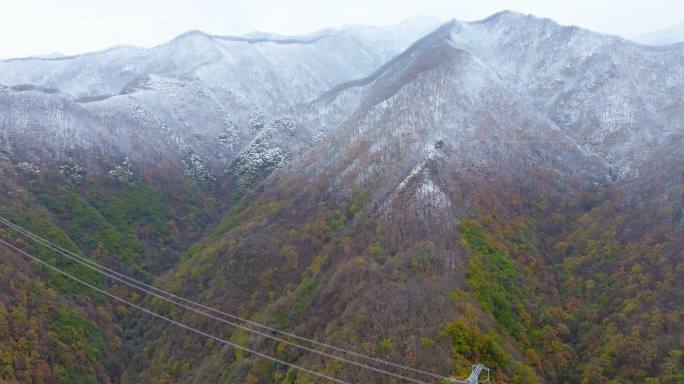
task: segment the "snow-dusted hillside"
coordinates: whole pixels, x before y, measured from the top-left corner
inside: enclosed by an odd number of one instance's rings
[[[559,127],[567,137],[561,139],[588,153],[597,155],[609,163],[613,177],[636,175],[640,164],[649,161],[651,156],[674,155],[661,149],[682,138],[684,114],[684,45],[661,47],[644,46],[618,37],[600,34],[579,28],[562,26],[550,20],[505,11],[476,22],[452,21],[440,27],[450,45],[469,54],[506,88],[522,100],[536,114],[545,117],[549,125]],[[383,67],[370,77],[339,86],[326,93],[307,110],[303,110],[303,117],[311,126],[327,132],[365,108],[363,104],[366,95],[362,89],[369,84],[377,84],[378,78],[385,76],[387,67]],[[431,100],[441,95],[442,80],[435,80],[433,92],[420,96],[407,96],[407,100],[419,104],[427,97]],[[508,140],[511,146],[524,145],[518,137],[493,134],[491,138]],[[469,113],[481,107],[496,97],[492,94],[464,110]],[[394,130],[402,130],[414,125],[414,120],[399,122]],[[450,103],[445,108],[453,115],[458,114],[458,103]],[[439,99],[422,106],[427,110],[441,107]],[[376,98],[383,98],[394,89],[384,89],[376,93]],[[404,87],[403,83],[395,79],[386,85],[395,88]],[[414,46],[402,55],[412,57],[417,54]],[[433,55],[431,61],[438,63],[440,59]],[[437,135],[439,131],[431,130],[428,134]],[[409,104],[397,108],[404,111]]]
[[[599,154],[616,165],[623,172],[628,172],[631,166],[645,159],[644,148],[666,144],[676,133],[681,135],[684,118],[684,45],[665,47],[643,46],[618,37],[600,34],[579,28],[562,26],[548,19],[541,19],[512,12],[501,12],[479,22],[456,23],[452,34],[454,43],[473,53],[496,73],[515,92],[525,95],[532,104],[587,149]]]
[[[303,122],[314,127],[335,127],[326,139],[299,164],[294,167],[296,173],[306,172],[311,180],[325,173],[333,189],[339,194],[351,196],[353,186],[375,182],[382,175],[382,187],[377,190],[376,203],[382,205],[396,195],[415,194],[420,202],[431,201],[437,210],[446,214],[452,206],[444,191],[443,175],[457,169],[464,177],[479,174],[525,179],[529,170],[538,169],[555,173],[559,179],[566,179],[572,174],[585,176],[585,180],[606,181],[606,163],[579,144],[542,113],[523,95],[514,92],[500,76],[457,42],[453,34],[460,24],[454,21],[445,24],[367,78],[343,84],[325,94],[301,114]],[[454,204],[453,209],[463,209],[461,201]]]
[[[497,95],[481,94],[479,102],[461,106],[463,100],[442,101],[440,92],[456,92],[445,85],[458,86],[463,95],[480,85],[444,83],[449,77],[434,78],[426,91],[401,89],[428,66],[439,65],[451,57],[442,50],[423,55],[421,66],[396,70],[418,54],[415,46],[403,52],[401,61],[391,59],[437,26],[436,19],[414,18],[390,27],[349,26],[293,38],[257,32],[240,37],[213,36],[194,30],[152,49],[122,47],[73,57],[16,59],[0,62],[0,81],[2,87],[2,152],[14,161],[67,161],[76,153],[102,153],[112,158],[128,157],[135,163],[152,163],[164,152],[180,166],[203,163],[213,178],[230,169],[251,179],[255,175],[281,165],[338,128],[374,111],[400,89],[407,101],[395,107],[401,109],[420,104],[436,114],[422,117],[438,121],[449,115],[451,124],[472,125],[462,117],[489,104]],[[535,115],[551,128],[559,128],[565,136],[559,139],[585,153],[598,156],[610,164],[613,178],[637,174],[639,166],[665,146],[680,140],[684,118],[684,45],[652,47],[574,27],[561,26],[551,20],[505,11],[476,22],[451,21],[439,29],[450,46],[465,54],[505,90],[518,98],[522,113]],[[413,131],[418,117],[396,120],[394,131]],[[445,136],[438,126],[421,137]],[[523,122],[512,119],[504,124],[519,125]],[[65,137],[55,145],[49,137]],[[509,141],[521,145],[517,134]],[[239,155],[238,169],[231,162]]]
[[[230,92],[237,99],[250,102],[261,108],[281,108],[316,97],[320,93],[341,82],[366,75],[406,48],[417,39],[438,26],[438,20],[423,18],[413,18],[394,26],[382,27],[352,26],[301,37],[248,37],[214,36],[198,31],[190,31],[165,44],[148,49],[129,47],[115,47],[104,51],[69,57],[45,58],[26,58],[0,61],[0,83],[10,86],[27,84],[57,89],[75,98],[119,94],[131,83],[144,76],[155,75],[183,80],[198,80],[214,91]]]
[[[475,361],[489,364],[498,383],[608,382],[678,382],[682,368],[684,273],[681,230],[684,226],[684,45],[650,46],[512,12],[502,12],[476,22],[450,21],[439,26],[433,19],[416,18],[391,27],[351,26],[292,37],[257,32],[238,37],[213,36],[194,30],[152,49],[124,47],[73,57],[17,59],[0,63],[0,208],[57,241],[113,266],[126,264],[175,293],[278,329],[416,367],[461,378]],[[108,307],[68,290],[68,297],[88,305],[81,314],[96,318],[91,329],[116,327],[111,382],[311,382],[290,370],[217,344],[203,342],[151,320]],[[364,370],[348,369],[307,352],[176,311],[173,319],[280,359],[356,383],[387,383]],[[42,376],[43,366],[27,357],[37,353],[21,341],[27,333],[16,316],[0,315],[12,329],[12,348],[20,358],[0,371],[0,381],[35,365]],[[8,276],[20,271],[27,283],[5,278],[4,302],[20,303],[49,276],[26,273],[22,262],[1,270]],[[56,339],[43,350],[64,349],[54,364],[57,373],[82,350],[104,350],[100,343],[85,344],[89,330],[69,344]],[[43,303],[59,297],[51,288],[29,311],[43,313]],[[54,332],[32,319],[34,334],[50,340]],[[10,313],[31,314],[0,302]],[[118,247],[138,238],[126,254]],[[68,382],[109,382],[95,378]]]
[[[178,166],[196,163],[198,158],[215,174],[222,174],[228,167],[233,157],[252,141],[265,137],[263,130],[286,117],[292,106],[313,99],[336,84],[367,75],[439,24],[437,20],[415,17],[395,26],[383,27],[351,26],[303,37],[237,37],[213,36],[197,31],[188,32],[165,44],[149,49],[121,47],[73,57],[16,59],[0,61],[0,84],[6,85],[2,91],[0,107],[4,112],[0,122],[3,154],[14,161],[65,162],[76,155],[85,159],[96,153],[107,158],[129,157],[135,164],[156,164],[163,154],[174,159]],[[293,148],[310,142],[309,131],[299,135],[289,131],[284,140]],[[279,152],[276,146],[262,141],[261,145]]]

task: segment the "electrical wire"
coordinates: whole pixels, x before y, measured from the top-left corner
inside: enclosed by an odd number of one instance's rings
[[[153,316],[185,329],[219,342],[272,361],[307,373],[311,375],[325,379],[338,384],[352,384],[350,383],[333,377],[271,356],[251,349],[218,337],[162,315],[106,291],[95,286],[36,257],[0,238],[0,243],[30,259],[62,275],[113,299]]]
[[[12,222],[0,215],[0,222],[27,237],[93,270],[138,290],[199,314],[224,323],[307,351],[313,353],[382,374],[391,376],[418,384],[427,384],[423,381],[419,380],[368,365],[301,345],[291,341],[261,332],[252,328],[223,319],[163,296],[152,291],[156,291],[173,298],[196,306],[211,312],[217,313],[248,324],[275,332],[303,341],[368,360],[425,375],[441,380],[445,380],[457,383],[465,383],[465,382],[431,372],[425,371],[365,355],[338,347],[333,346],[300,336],[271,327],[209,307],[205,305],[176,295],[172,293],[145,283],[103,266],[91,260],[67,250]]]

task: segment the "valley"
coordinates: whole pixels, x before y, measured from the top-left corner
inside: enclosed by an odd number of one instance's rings
[[[294,365],[349,383],[441,383],[445,377],[467,378],[474,364],[486,364],[495,383],[684,383],[684,45],[651,46],[505,10],[475,22],[418,17],[387,27],[348,26],[303,36],[217,36],[194,30],[153,48],[119,47],[77,56],[0,60],[0,235],[2,239],[108,293],[215,337],[207,338],[141,312],[76,283],[5,246],[0,246],[0,379],[30,383],[296,383],[330,382]],[[188,310],[104,276],[22,235],[11,222],[76,254],[155,287],[238,318],[248,330]],[[292,345],[293,335],[354,352],[326,349],[334,358]],[[375,370],[340,361],[340,357],[363,362]],[[266,326],[261,334],[249,331],[252,322]]]

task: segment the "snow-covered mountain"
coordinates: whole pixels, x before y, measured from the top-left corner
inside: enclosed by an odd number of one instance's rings
[[[618,172],[624,173],[651,154],[643,152],[647,148],[666,144],[674,134],[681,134],[684,117],[684,94],[680,91],[684,85],[684,46],[656,47],[643,46],[618,37],[600,34],[579,28],[562,26],[548,19],[541,19],[512,12],[501,12],[479,22],[457,23],[452,30],[454,42],[475,55],[499,75],[511,90],[524,96],[541,112],[552,120],[581,146],[602,156],[615,165]]]
[[[684,42],[684,23],[676,25],[664,29],[648,33],[636,37],[632,40],[643,44],[656,45],[666,45],[680,43]]]
[[[415,223],[424,215],[463,216],[468,201],[452,201],[450,197],[456,194],[444,175],[455,173],[473,183],[504,177],[526,184],[534,173],[561,180],[567,180],[578,176],[587,183],[607,181],[609,164],[600,156],[586,148],[549,118],[522,92],[516,89],[459,42],[460,23],[452,20],[425,37],[370,76],[363,79],[342,84],[326,93],[300,113],[303,126],[318,127],[329,134],[324,141],[289,169],[291,179],[304,173],[309,180],[324,179],[331,190],[343,198],[351,198],[354,186],[367,186],[382,180],[371,199],[380,211],[391,213],[388,204],[398,198],[416,199],[407,206],[420,208],[411,216],[407,211],[387,222],[405,221]]]
[[[391,27],[348,26],[297,37],[258,32],[236,37],[214,36],[194,30],[152,49],[122,47],[71,57],[17,59],[0,61],[0,209],[43,231],[50,228],[106,264],[120,259],[119,245],[133,239],[131,269],[151,267],[159,284],[185,297],[326,343],[354,346],[370,355],[449,375],[466,376],[472,363],[486,359],[502,383],[677,381],[681,367],[683,271],[681,230],[684,226],[684,45],[650,46],[506,10],[474,23],[415,18]],[[117,327],[111,377],[68,382],[311,382],[292,371],[158,325],[156,321],[115,310],[115,319],[96,308],[81,311],[98,325]],[[358,383],[386,383],[382,376],[329,363],[312,354],[274,343],[178,311],[173,318],[290,362]],[[9,276],[25,270],[25,285],[6,278],[5,302],[20,303],[41,278],[27,267],[2,269]],[[60,339],[43,346],[46,352],[55,344],[64,350],[51,363],[59,373],[84,346],[87,330],[66,349]],[[24,341],[23,317],[11,316],[15,351],[35,355]],[[12,361],[22,375],[31,358]],[[50,340],[51,329],[31,320],[32,329],[45,329]],[[124,332],[118,321],[136,326]],[[42,300],[31,312],[43,312]],[[1,373],[14,380],[12,368]],[[99,342],[86,349],[103,350]],[[44,303],[59,296],[51,291]]]
[[[283,107],[315,97],[321,92],[343,81],[366,75],[406,48],[418,38],[432,30],[440,23],[436,19],[414,18],[393,26],[385,27],[357,26],[325,31],[302,37],[242,37],[209,35],[200,31],[190,31],[164,44],[148,49],[125,46],[77,56],[50,58],[29,58],[0,61],[0,83],[10,86],[26,84],[58,89],[62,92],[77,98],[116,95],[126,90],[127,85],[149,75],[185,80],[198,80],[213,91],[231,91],[239,101],[255,104],[260,107]]]
[[[479,323],[505,327],[522,312],[542,321],[548,315],[537,310],[566,302],[570,313],[596,302],[593,297],[578,305],[578,295],[562,296],[563,288],[554,280],[562,270],[570,271],[567,287],[581,287],[577,280],[585,272],[563,264],[568,244],[558,240],[565,222],[578,227],[594,244],[623,231],[625,249],[651,228],[623,230],[623,220],[610,218],[618,209],[598,206],[605,201],[637,218],[647,200],[655,202],[648,210],[655,213],[659,204],[671,217],[681,193],[682,51],[677,47],[655,48],[521,14],[506,11],[477,22],[448,21],[368,76],[337,85],[309,104],[299,106],[291,113],[298,132],[316,132],[321,139],[311,150],[295,151],[285,167],[269,176],[231,212],[199,252],[178,267],[168,285],[184,282],[180,290],[233,308],[244,304],[256,317],[275,318],[322,340],[369,340],[370,333],[405,340],[397,350],[397,356],[429,356],[433,366],[450,366],[448,348],[439,352],[421,349],[415,328],[432,335],[457,315],[480,319],[479,310],[457,312],[447,298],[470,286],[475,294],[498,273],[487,273],[484,263],[495,263],[500,276],[517,276],[516,265],[528,265],[529,280],[504,285],[490,303],[476,302],[495,316]],[[577,364],[563,343],[573,345],[582,364],[595,356],[583,343],[596,338],[593,330],[578,330],[580,344],[564,333],[554,342],[543,341],[545,363],[535,358],[534,366],[549,368],[540,378],[503,379],[504,365],[496,373],[500,382],[580,382],[579,375],[563,373],[565,363],[573,371]],[[464,247],[463,224],[474,218],[504,228],[504,241],[490,246],[483,236],[469,252]],[[614,270],[630,270],[632,262],[624,256],[611,256],[611,248],[591,246],[577,250],[580,260],[590,259],[598,281],[607,275],[602,267],[608,258],[616,260]],[[214,382],[219,353],[197,350],[205,359],[193,374]],[[514,330],[501,337],[513,356],[525,356],[524,334]],[[652,213],[650,219],[663,225],[663,238],[679,234],[671,219]],[[518,283],[541,293],[539,301],[515,299]],[[516,260],[503,261],[496,250],[508,243],[521,252]],[[266,305],[269,290],[300,284],[298,288]],[[350,382],[381,383],[362,371],[344,372]],[[608,217],[588,223],[571,218],[596,209]],[[298,259],[286,268],[284,243]],[[157,351],[174,350],[176,341],[162,341]],[[315,291],[311,302],[298,307],[308,289]],[[213,289],[229,276],[232,289]],[[479,248],[483,251],[482,264],[473,264]],[[428,278],[420,278],[420,269],[434,269]],[[604,233],[595,229],[606,222],[611,228]],[[621,308],[624,296],[616,297],[615,306]],[[611,310],[602,317],[607,323],[615,311]],[[299,360],[314,363],[314,357],[306,355]],[[468,301],[464,294],[453,302]]]
[[[212,36],[198,31],[188,32],[165,44],[149,49],[122,47],[72,57],[15,59],[0,62],[1,104],[2,114],[1,150],[16,161],[66,161],[74,156],[87,157],[94,153],[111,158],[129,157],[134,163],[157,164],[161,158],[183,159],[187,163],[204,164],[216,174],[225,171],[235,154],[255,139],[261,147],[255,152],[276,160],[285,156],[280,150],[264,143],[265,137],[273,134],[273,129],[288,124],[283,115],[294,105],[313,99],[336,84],[367,75],[438,25],[437,19],[413,18],[394,26],[384,27],[357,26],[325,31],[305,37],[282,38]]]
[[[98,152],[98,158],[128,158],[140,164],[158,164],[161,157],[177,164],[198,165],[208,180],[230,169],[249,179],[280,166],[359,114],[369,100],[386,98],[405,85],[406,78],[392,80],[390,89],[380,89],[376,82],[390,66],[403,65],[391,59],[439,24],[432,18],[414,18],[390,27],[351,26],[293,37],[254,33],[239,37],[214,36],[193,30],[155,48],[116,47],[105,51],[71,57],[14,59],[0,62],[2,142],[2,153],[18,162],[48,160],[57,162]],[[512,95],[516,95],[525,109],[564,133],[559,139],[588,154],[598,156],[609,164],[613,178],[637,173],[638,166],[681,135],[681,122],[684,118],[683,69],[684,45],[652,47],[574,27],[561,26],[551,20],[505,11],[476,22],[451,21],[438,29],[451,46],[467,55]],[[455,125],[464,118],[455,111],[456,97],[451,104],[425,105],[425,109],[446,108]],[[398,121],[397,130],[412,130],[406,121]],[[406,96],[414,100],[433,99],[436,95]],[[404,51],[403,56],[415,54],[415,47]],[[434,129],[428,137],[445,133]],[[432,64],[442,59],[428,55]],[[56,146],[51,137],[62,137]],[[521,123],[512,119],[508,125]]]
[[[438,30],[448,44],[477,62],[498,84],[520,100],[520,104],[533,114],[545,118],[548,126],[560,129],[564,135],[554,138],[573,146],[582,152],[597,156],[608,163],[613,178],[636,173],[639,166],[654,156],[668,156],[673,153],[661,149],[681,140],[684,117],[684,65],[684,46],[654,47],[640,45],[618,37],[600,34],[579,28],[562,26],[550,20],[506,11],[476,22],[450,21]],[[384,100],[397,89],[403,89],[408,76],[398,78],[387,84],[387,89],[378,90],[378,79],[385,77],[390,66],[405,65],[394,61],[384,66],[372,76],[339,86],[326,93],[302,114],[303,118],[312,120],[308,124],[325,132],[333,129],[347,120],[357,118],[367,105],[367,88],[375,89],[374,97]],[[463,126],[464,117],[459,115],[457,105],[462,96],[447,104],[434,98],[443,95],[440,88],[455,92],[441,80],[434,80],[429,93],[404,96],[411,103],[395,108],[404,112],[410,105],[430,101],[421,107],[422,112],[445,107],[452,120],[447,124]],[[507,138],[511,147],[542,140],[529,134],[522,138],[510,132],[506,135],[493,133],[487,137]],[[424,117],[399,121],[393,130],[411,129],[416,122],[423,124],[430,120]],[[489,96],[461,111],[469,114],[497,97],[493,90]],[[448,60],[435,54],[428,55],[433,65]],[[399,57],[414,57],[418,52],[415,45]],[[458,85],[460,92],[476,89],[475,84]],[[503,122],[512,127],[519,127],[520,122],[513,119]],[[438,129],[429,129],[427,135],[445,135]],[[521,112],[524,108],[516,106],[515,111]]]

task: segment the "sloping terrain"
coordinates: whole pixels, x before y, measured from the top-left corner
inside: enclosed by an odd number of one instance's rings
[[[681,131],[681,123],[684,119],[681,88],[684,81],[684,68],[680,60],[684,54],[684,46],[656,47],[643,46],[618,37],[599,34],[576,27],[563,27],[548,19],[540,19],[511,12],[501,12],[479,22],[461,23],[454,30],[454,40],[476,55],[495,71],[512,90],[524,93],[536,108],[552,120],[571,137],[593,152],[599,154],[612,163],[619,175],[628,174],[641,162],[658,152],[657,148],[669,142],[671,135]]]
[[[296,334],[441,375],[464,378],[478,361],[492,368],[496,383],[678,383],[684,380],[684,297],[683,67],[682,46],[652,47],[512,12],[502,12],[477,22],[450,21],[418,40],[431,21],[419,19],[385,29],[354,27],[292,39],[260,33],[231,39],[193,32],[152,50],[124,48],[71,59],[94,70],[31,59],[26,66],[4,61],[7,88],[0,92],[2,155],[1,214],[128,273],[204,304]],[[1,273],[18,279],[3,289],[0,335],[9,342],[0,353],[0,377],[36,382],[263,383],[316,383],[314,377],[193,335],[95,297],[51,275],[33,271],[20,257],[0,249],[11,258]],[[84,273],[84,278],[177,320],[280,359],[353,383],[398,383],[407,381],[337,361],[189,313]],[[405,369],[400,373],[428,383],[438,379]],[[28,243],[18,243],[51,260],[51,254]],[[20,241],[12,231],[2,237]],[[67,350],[79,352],[67,361]]]
[[[633,341],[653,338],[651,354],[608,352],[597,347],[593,329],[587,328],[586,311],[596,311],[594,298],[577,292],[577,284],[608,284],[602,304],[613,308],[595,313],[603,319],[623,309],[622,287],[603,282],[589,269],[569,266],[576,262],[602,265],[581,245],[619,249],[610,270],[629,268],[636,262],[627,255],[633,248],[648,247],[651,232],[643,227],[637,237],[616,239],[606,233],[612,224],[602,214],[619,211],[615,206],[641,207],[641,202],[626,201],[623,192],[633,188],[634,178],[610,172],[618,160],[651,172],[655,196],[664,196],[653,218],[667,228],[657,244],[667,250],[664,263],[671,266],[682,254],[677,222],[660,215],[681,209],[681,180],[666,176],[680,168],[678,140],[658,140],[657,151],[615,159],[554,123],[523,91],[470,52],[459,41],[460,22],[449,22],[368,77],[338,86],[301,111],[301,123],[332,132],[318,146],[270,178],[227,215],[211,236],[194,247],[192,255],[163,280],[187,296],[202,291],[201,299],[223,309],[237,308],[272,325],[340,345],[358,345],[365,352],[449,374],[449,356],[457,374],[464,375],[472,362],[483,361],[496,369],[498,382],[573,382],[615,379],[638,382],[650,376],[676,380],[678,342],[657,340],[654,330],[640,331],[640,321],[623,321],[620,330],[605,333],[606,339],[621,340],[629,333]],[[160,352],[145,380],[164,374],[171,366],[192,356],[207,355],[204,364],[189,370],[186,379],[274,381],[294,375],[227,350],[179,349],[190,340],[175,340],[171,346],[153,329],[149,334]],[[320,370],[356,382],[386,382],[387,378],[321,362]],[[316,366],[316,357],[255,339],[252,343],[294,360]],[[680,332],[678,309],[660,304],[669,331]],[[673,275],[658,294],[671,300],[682,288]],[[682,130],[675,125],[651,130],[653,136]],[[632,146],[646,143],[606,141],[612,145]],[[631,306],[630,310],[647,316],[649,309]],[[644,362],[628,367],[623,364],[632,358]],[[668,165],[663,169],[653,168],[654,162]],[[581,248],[567,251],[568,242]],[[592,222],[595,232],[584,230]]]
[[[0,103],[2,131],[0,151],[15,163],[28,162],[38,167],[57,166],[70,161],[94,173],[107,171],[126,158],[141,171],[160,174],[154,167],[161,164],[192,175],[199,182],[207,182],[229,171],[233,159],[244,149],[247,165],[258,169],[237,169],[238,173],[266,173],[290,156],[290,152],[315,140],[312,132],[303,132],[290,122],[287,113],[293,105],[309,101],[336,84],[368,74],[436,26],[436,20],[415,18],[390,27],[352,27],[322,32],[312,37],[265,39],[213,36],[198,32],[189,32],[165,44],[149,49],[122,47],[73,57],[16,59],[0,61]],[[277,143],[271,143],[271,136],[283,136]],[[253,148],[253,140],[258,140],[258,148]],[[105,163],[98,167],[92,165],[97,162]]]

